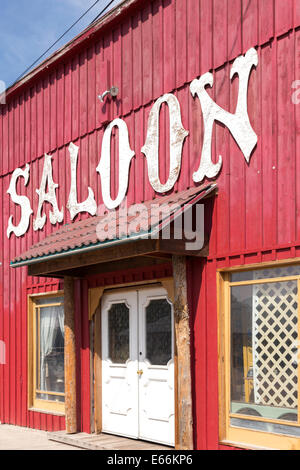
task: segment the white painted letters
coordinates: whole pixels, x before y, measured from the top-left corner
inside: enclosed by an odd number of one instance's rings
[[[190,133],[183,128],[181,118],[180,105],[176,97],[171,94],[165,94],[156,101],[149,114],[147,137],[145,145],[143,146],[141,150],[145,155],[147,160],[149,181],[155,191],[161,193],[167,192],[173,188],[178,178],[180,172],[181,166],[182,150],[185,137]],[[159,117],[161,106],[164,102],[168,104],[170,119],[170,170],[169,177],[165,184],[162,184],[159,177]]]
[[[29,166],[30,165],[26,164],[25,170],[18,168],[13,173],[7,193],[10,194],[12,201],[16,204],[20,205],[21,209],[21,218],[18,226],[14,226],[12,222],[14,218],[11,216],[9,217],[7,231],[7,237],[9,238],[11,233],[14,233],[18,237],[19,237],[26,233],[29,226],[30,221],[30,217],[33,212],[31,208],[30,202],[28,198],[24,196],[17,195],[16,190],[16,184],[19,177],[23,177],[25,186],[28,184],[29,178]]]
[[[56,188],[59,186],[53,182],[52,171],[52,156],[45,154],[44,165],[40,189],[36,189],[36,191],[39,196],[39,200],[36,218],[33,223],[33,228],[35,231],[40,230],[44,227],[46,220],[46,214],[42,214],[42,210],[44,202],[48,202],[52,205],[53,209],[49,214],[51,224],[55,225],[58,222],[62,222],[64,216],[63,207],[61,211],[59,211],[57,203],[56,194]],[[48,186],[48,192],[46,193],[47,184]]]
[[[199,168],[193,175],[193,180],[198,183],[207,178],[215,178],[220,172],[222,165],[222,159],[220,155],[217,163],[212,162],[211,152],[213,128],[215,121],[221,122],[228,128],[249,164],[251,154],[257,143],[257,136],[252,127],[249,119],[247,107],[247,96],[250,73],[253,67],[258,65],[258,55],[256,49],[250,48],[244,56],[237,57],[233,63],[230,74],[230,80],[237,74],[239,81],[239,86],[237,102],[235,113],[231,113],[221,108],[208,94],[205,88],[208,85],[213,87],[213,75],[209,72],[192,81],[190,88],[193,97],[198,96],[202,108],[204,125],[204,137]],[[179,101],[173,94],[168,93],[157,99],[152,108],[149,115],[146,141],[141,150],[146,158],[148,170],[149,182],[156,193],[164,193],[171,190],[178,180],[181,168],[183,144],[189,132],[183,128]],[[130,147],[128,127],[123,119],[116,118],[106,128],[103,136],[100,161],[96,169],[100,176],[103,202],[107,209],[111,210],[119,207],[126,195],[128,189],[130,164],[135,153]],[[34,231],[43,229],[46,221],[46,214],[42,213],[44,201],[49,203],[53,206],[50,212],[50,222],[54,224],[62,222],[64,217],[64,211],[58,209],[56,194],[57,184],[53,183],[51,155],[45,154],[43,173],[41,178],[40,189],[36,190],[39,197],[38,209],[33,224]],[[71,173],[71,182],[67,207],[73,220],[78,213],[87,212],[91,215],[95,215],[97,211],[97,205],[93,190],[88,186],[88,198],[82,202],[77,201],[77,164],[79,147],[71,142],[69,146]],[[13,225],[13,216],[9,217],[7,232],[8,238],[12,232],[18,237],[22,236],[28,229],[32,212],[29,199],[25,196],[16,195],[16,185],[19,177],[24,177],[26,187],[29,180],[29,165],[27,164],[25,170],[16,169],[13,174],[8,191],[13,202],[21,206],[21,219],[17,226]],[[168,106],[170,126],[170,145],[169,152],[170,168],[168,178],[165,184],[161,182],[159,172],[159,131],[160,113],[163,102]],[[113,127],[118,127],[119,137],[119,165],[118,194],[114,200],[111,194],[111,142]]]
[[[102,191],[103,202],[108,209],[113,209],[119,206],[126,194],[128,188],[129,174],[129,169],[131,160],[136,153],[130,149],[128,129],[126,123],[121,119],[115,119],[106,128],[103,136],[101,158],[96,171],[100,174]],[[111,135],[113,127],[118,127],[119,131],[119,186],[118,195],[114,201],[111,197],[110,187],[111,179],[111,166],[110,162],[111,140]]]
[[[220,155],[218,162],[214,164],[211,158],[211,149],[213,125],[215,120],[223,123],[230,131],[242,151],[247,162],[249,162],[251,153],[257,142],[257,136],[250,124],[247,108],[247,94],[249,77],[252,67],[258,65],[258,56],[256,51],[253,47],[243,56],[239,56],[234,62],[231,70],[230,77],[232,79],[236,73],[239,77],[239,90],[236,110],[234,114],[228,112],[224,110],[214,102],[205,90],[205,85],[213,86],[213,75],[210,73],[203,74],[199,79],[194,79],[190,86],[190,89],[193,96],[197,94],[200,100],[204,119],[204,139],[200,164],[199,168],[193,175],[194,182],[201,182],[205,177],[212,178],[217,176],[220,171],[222,164],[222,158]]]
[[[69,146],[70,159],[71,167],[71,185],[67,207],[70,213],[72,221],[78,213],[83,212],[87,212],[91,215],[95,215],[97,211],[97,205],[94,197],[94,193],[92,189],[88,186],[88,198],[83,202],[79,203],[77,200],[77,163],[79,147],[71,142]]]

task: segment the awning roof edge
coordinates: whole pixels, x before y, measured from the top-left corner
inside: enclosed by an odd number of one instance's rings
[[[81,226],[95,229],[95,216],[83,221],[78,221],[59,229],[48,236],[43,241],[33,245],[29,250],[14,259],[9,265],[14,268],[25,266],[74,255],[103,249],[116,245],[154,238],[163,228],[169,224],[184,212],[186,205],[193,205],[205,198],[217,189],[217,184],[213,183],[202,187],[195,188],[177,193],[171,197],[166,195],[146,203],[154,203],[158,202],[161,205],[169,202],[178,204],[178,209],[174,211],[171,215],[161,219],[158,224],[153,227],[150,226],[148,231],[143,231],[132,233],[131,235],[120,238],[112,239],[108,239],[88,244],[83,244],[73,248],[64,249],[49,252],[49,247],[51,243],[55,245],[55,236],[60,242],[70,238],[70,233],[75,232],[79,226],[79,231],[82,232]],[[38,256],[31,256],[37,250],[41,251],[45,247],[45,252]],[[86,232],[84,230],[81,237],[86,236]]]

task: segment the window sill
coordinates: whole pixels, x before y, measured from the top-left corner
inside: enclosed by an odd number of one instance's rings
[[[65,415],[65,413],[57,411],[46,410],[44,409],[34,407],[30,407],[29,409],[28,407],[28,411],[36,412],[51,415],[64,417]]]
[[[241,449],[250,450],[278,450],[275,448],[273,448],[255,445],[253,444],[249,444],[238,442],[223,440],[218,442],[221,445],[233,447]]]

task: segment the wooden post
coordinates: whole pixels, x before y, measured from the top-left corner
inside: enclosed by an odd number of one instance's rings
[[[65,410],[66,432],[70,434],[77,432],[76,387],[76,360],[75,337],[75,313],[74,290],[74,281],[72,277],[64,276],[64,307],[65,321],[64,325],[65,337],[64,341],[65,363]]]
[[[176,449],[185,450],[193,450],[193,427],[192,404],[191,371],[190,346],[190,333],[189,314],[187,296],[186,261],[186,257],[174,255],[172,257],[174,284],[174,305],[175,327],[175,335],[177,355],[177,398],[178,402],[177,407],[177,430]]]

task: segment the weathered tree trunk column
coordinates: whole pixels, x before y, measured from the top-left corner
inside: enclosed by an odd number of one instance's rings
[[[76,398],[76,360],[75,337],[75,312],[74,289],[74,281],[72,277],[65,276],[64,279],[64,313],[65,317],[64,330],[65,334],[64,343],[65,344],[64,348],[65,380],[65,410],[66,432],[71,434],[77,432]]]
[[[178,426],[177,447],[182,450],[189,450],[193,449],[193,426],[192,403],[191,370],[190,347],[190,333],[189,314],[187,296],[186,256],[181,256],[173,255],[172,259],[174,284],[174,304],[175,326],[175,334],[177,353],[178,370],[177,379],[178,415]]]

